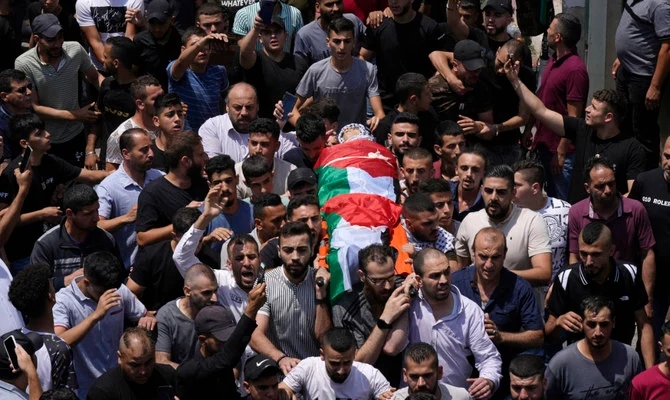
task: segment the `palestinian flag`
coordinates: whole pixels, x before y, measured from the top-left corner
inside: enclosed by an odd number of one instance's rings
[[[355,140],[324,149],[314,167],[319,181],[318,196],[330,239],[330,249],[326,259],[331,274],[330,289],[331,302],[336,301],[339,296],[352,288],[352,282],[358,279],[358,251],[372,243],[382,243],[382,235],[390,228],[396,225],[402,209],[396,204],[397,166],[395,157],[389,150],[377,143],[366,140]]]

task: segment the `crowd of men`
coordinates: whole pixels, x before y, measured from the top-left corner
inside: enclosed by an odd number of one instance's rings
[[[533,12],[525,0],[388,0],[188,1],[164,0],[0,0],[0,293],[0,399],[172,400],[211,399],[613,399],[670,399],[670,272],[670,141],[657,123],[670,65],[670,0],[622,0],[622,17],[614,37],[590,39],[598,46],[615,40],[617,57],[611,70],[617,89],[589,88],[589,74],[576,46],[583,36],[581,20],[567,13],[553,13],[550,0]],[[350,238],[335,234],[324,218],[325,186],[323,154],[338,149],[373,148],[367,160],[341,174],[343,190],[390,190],[398,212],[376,242],[340,259],[332,251]],[[542,62],[534,59],[522,35],[536,34],[545,29]],[[388,189],[380,186],[374,161],[391,165]]]

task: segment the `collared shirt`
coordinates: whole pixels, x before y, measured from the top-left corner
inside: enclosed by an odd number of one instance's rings
[[[248,293],[241,289],[236,282],[232,273],[229,269],[213,269],[218,284],[217,297],[220,304],[229,308],[235,317],[238,322],[244,313],[248,300]],[[173,255],[173,259],[178,270],[183,276],[190,267],[201,262],[195,255],[196,249],[205,231],[191,226],[188,231],[184,234],[175,248]]]
[[[442,382],[459,387],[468,387],[467,379],[471,376],[472,369],[468,357],[473,354],[476,366],[481,377],[491,380],[497,389],[501,376],[501,359],[500,354],[493,343],[488,337],[484,328],[484,314],[480,307],[469,299],[461,295],[457,287],[452,285],[450,289],[454,301],[452,313],[436,321],[428,301],[424,299],[422,290],[414,300],[409,311],[409,343],[423,342],[431,344],[436,350],[438,354],[439,364],[443,370]]]
[[[648,215],[643,205],[637,201],[619,195],[619,206],[615,215],[608,220],[601,218],[593,208],[590,198],[585,199],[573,205],[570,210],[568,226],[569,232],[569,252],[575,254],[579,253],[579,245],[578,238],[581,231],[588,223],[595,221],[601,221],[609,227],[612,233],[612,243],[614,251],[613,257],[618,260],[626,261],[640,265],[639,251],[652,249],[656,242]]]
[[[8,294],[12,279],[12,275],[7,266],[1,258],[0,261],[0,332],[7,332],[24,327],[24,322],[20,313],[18,312],[9,299]]]
[[[496,325],[498,330],[502,332],[517,332],[537,330],[543,330],[544,324],[540,312],[539,306],[532,288],[528,282],[509,270],[502,268],[499,282],[486,304],[482,301],[477,282],[476,268],[473,264],[452,274],[452,284],[458,288],[461,294],[476,303],[481,305],[483,312],[489,314],[491,319]],[[523,350],[501,344],[497,346],[502,358],[509,363],[513,357]]]
[[[278,267],[266,273],[265,278],[267,285],[266,291],[267,301],[257,314],[269,317],[269,326],[267,332],[267,336],[274,346],[288,356],[300,359],[319,355],[319,343],[314,334],[314,329],[316,317],[315,288],[314,280],[315,270],[310,267],[304,279],[296,285],[288,279],[283,267]]]
[[[99,215],[107,219],[112,219],[127,214],[137,203],[139,195],[145,185],[165,174],[157,169],[150,169],[146,171],[144,183],[140,186],[128,175],[123,164],[118,169],[103,180],[95,189],[99,199]],[[112,233],[117,243],[125,267],[128,270],[133,263],[138,250],[136,239],[135,224],[130,223],[121,227]]]
[[[284,51],[288,53],[293,53],[292,48],[295,34],[303,27],[304,22],[300,12],[297,8],[279,1],[281,9],[278,15],[284,23],[287,36],[284,46]],[[244,7],[238,10],[235,16],[232,28],[233,33],[244,36],[251,30],[254,20],[260,9],[260,1]],[[256,45],[256,51],[263,51],[263,46],[259,41]]]
[[[406,232],[409,244],[412,244],[417,252],[427,248],[434,248],[444,253],[453,252],[455,240],[454,236],[443,228],[438,226],[438,238],[433,242],[422,241],[415,237],[411,231],[407,227],[405,218],[401,216],[401,222]]]
[[[451,191],[453,194],[453,219],[456,221],[462,222],[469,213],[475,212],[483,209],[485,205],[481,194],[481,190],[477,189],[477,196],[473,205],[469,208],[465,210],[459,210],[459,206],[458,191],[459,181],[448,181],[451,187]]]
[[[15,386],[0,379],[0,397],[4,400],[27,400],[30,398],[26,392],[19,389]]]
[[[117,355],[118,345],[124,329],[124,319],[136,322],[146,314],[147,310],[129,289],[123,283],[116,292],[121,296],[120,303],[108,310],[104,318],[97,322],[85,336],[72,348],[74,356],[74,365],[79,385],[78,396],[85,399],[89,388],[95,379],[109,369],[117,365],[118,359]],[[76,283],[84,277],[80,277],[72,281],[70,285],[56,293],[56,303],[53,308],[54,327],[62,327],[67,330],[72,329],[94,313],[98,305],[97,301],[85,296]]]
[[[273,161],[273,193],[280,195],[284,195],[287,191],[287,180],[288,176],[292,170],[296,169],[296,166],[280,158],[275,157]],[[237,186],[237,192],[239,200],[252,196],[252,191],[246,184],[246,179],[242,171],[242,161],[235,164],[235,171],[239,178],[239,182]]]
[[[59,67],[55,68],[49,64],[44,64],[39,57],[36,47],[27,51],[16,59],[15,68],[24,72],[33,84],[34,90],[39,96],[41,105],[61,110],[75,110],[80,108],[78,96],[72,92],[74,88],[78,88],[79,74],[88,72],[93,65],[89,56],[81,45],[77,42],[64,42],[62,47],[63,51]],[[50,132],[52,145],[66,142],[72,139],[82,132],[84,126],[82,122],[48,118],[44,120],[46,130]]]
[[[198,132],[202,140],[205,152],[211,158],[221,154],[227,154],[236,162],[240,162],[244,160],[248,154],[248,133],[240,133],[235,130],[227,113],[209,119],[203,123]],[[295,142],[290,139],[283,133],[280,137],[280,147],[274,156],[281,159],[286,151],[296,147]]]

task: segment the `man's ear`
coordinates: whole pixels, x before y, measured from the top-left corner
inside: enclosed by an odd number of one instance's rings
[[[262,222],[260,218],[254,218],[254,226],[258,231],[262,230]]]
[[[357,272],[361,282],[365,282],[365,274],[360,268]]]

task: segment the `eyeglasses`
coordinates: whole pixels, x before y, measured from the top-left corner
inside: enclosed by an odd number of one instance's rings
[[[367,275],[365,275],[365,278],[371,283],[376,286],[382,286],[386,283],[394,284],[395,282],[396,277],[397,276],[393,275],[387,278],[371,278]]]
[[[25,85],[20,87],[15,90],[17,93],[26,94],[27,90],[31,90],[32,92],[33,86],[31,83],[29,83]]]

